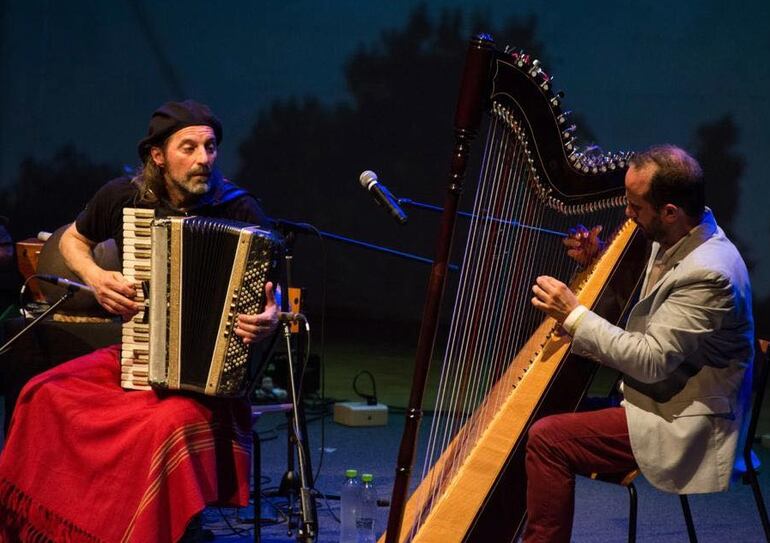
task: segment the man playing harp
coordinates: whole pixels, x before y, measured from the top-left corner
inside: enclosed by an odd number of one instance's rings
[[[209,502],[247,506],[249,494],[250,409],[245,401],[142,390],[124,391],[120,386],[120,347],[114,345],[56,367],[30,381],[21,394],[0,463],[0,541],[179,541],[190,519]],[[109,311],[129,319],[141,308],[136,299],[136,286],[118,272],[104,270],[95,263],[91,250],[97,242],[113,237],[121,249],[123,208],[132,207],[154,209],[157,216],[200,215],[264,225],[265,217],[254,197],[222,177],[214,167],[223,127],[207,106],[191,101],[166,103],[152,114],[147,136],[138,143],[143,170],[135,177],[120,177],[102,186],[61,239],[61,249],[67,263],[93,289],[99,303]],[[266,307],[259,315],[238,315],[236,335],[248,344],[269,336],[277,328],[277,308],[271,282],[265,286]]]
[[[635,222],[653,244],[639,300],[630,312],[624,331],[582,306],[568,286],[550,276],[537,277],[532,304],[557,320],[572,338],[572,350],[623,373],[623,406],[588,412],[562,414],[541,418],[529,431],[526,457],[528,522],[524,535],[525,543],[570,541],[573,515],[575,474],[623,474],[638,467],[653,486],[665,491],[682,494],[724,491],[728,487],[742,424],[750,396],[750,365],[753,358],[753,325],[749,277],[741,256],[716,223],[711,211],[706,207],[701,167],[686,152],[673,146],[659,146],[632,158],[625,180],[627,202],[626,215]],[[599,250],[598,227],[565,240],[569,255],[586,265]]]

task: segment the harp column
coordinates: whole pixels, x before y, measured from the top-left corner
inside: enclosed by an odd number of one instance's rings
[[[422,418],[422,403],[438,325],[438,317],[443,296],[459,201],[464,180],[471,141],[475,138],[481,121],[494,48],[494,41],[489,34],[479,34],[471,40],[462,77],[455,118],[455,145],[450,170],[448,187],[440,225],[436,253],[431,271],[418,342],[410,397],[406,416],[405,427],[398,454],[397,465],[386,534],[384,536],[386,543],[397,543],[399,539],[411,472],[415,457],[419,425]]]

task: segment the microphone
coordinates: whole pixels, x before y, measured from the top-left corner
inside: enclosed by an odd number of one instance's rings
[[[377,204],[383,206],[394,219],[401,224],[407,223],[407,215],[399,205],[397,201],[387,188],[379,182],[375,172],[367,170],[360,174],[359,180],[361,185],[367,190],[372,193]]]
[[[67,289],[73,291],[85,291],[94,295],[94,292],[92,288],[86,285],[64,278],[53,275],[48,275],[41,274],[34,276],[38,279]]]
[[[289,312],[278,312],[278,323],[292,323],[306,319],[301,313]]]

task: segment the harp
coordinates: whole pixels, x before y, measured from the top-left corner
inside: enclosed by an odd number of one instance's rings
[[[641,276],[646,244],[633,223],[625,221],[624,177],[630,153],[605,154],[579,148],[567,112],[562,109],[563,92],[554,93],[550,79],[537,61],[519,49],[497,50],[490,36],[480,34],[470,42],[455,117],[455,142],[449,182],[417,348],[413,383],[398,460],[385,542],[513,541],[522,530],[526,515],[524,458],[527,430],[538,419],[549,414],[576,410],[595,372],[595,364],[570,353],[569,337],[558,333],[556,323],[530,306],[531,287],[538,275],[549,274],[569,283],[582,303],[613,322],[620,322]],[[433,350],[459,200],[471,143],[480,127],[486,127],[486,141],[451,322],[420,484],[407,500],[428,369]],[[583,270],[566,255],[561,239],[570,226],[602,224],[608,243],[599,257]]]

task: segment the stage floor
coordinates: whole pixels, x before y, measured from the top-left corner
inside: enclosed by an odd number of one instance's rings
[[[330,417],[326,420],[323,445],[325,450],[321,472],[315,487],[323,494],[338,495],[347,467],[373,473],[379,497],[389,499],[394,477],[396,455],[403,427],[403,413],[391,413],[387,427],[351,428],[335,424]],[[758,542],[764,540],[755,504],[749,487],[738,482],[726,493],[691,496],[690,501],[699,542]],[[598,543],[625,542],[627,538],[628,496],[625,488],[579,477],[576,486],[576,507],[573,541]],[[641,476],[636,483],[639,494],[638,529],[638,542],[687,542],[687,532],[677,496],[655,490]],[[264,416],[257,427],[262,434],[263,489],[275,488],[286,469],[286,437],[283,414]],[[253,509],[238,510],[209,508],[205,513],[206,527],[214,532],[217,542],[233,541],[242,542],[253,541],[252,524],[237,520],[253,518]],[[318,499],[319,543],[337,542],[339,533],[339,501]],[[286,521],[274,525],[261,527],[262,541],[272,543],[296,541],[296,534],[288,535]],[[309,423],[308,433],[313,452],[313,468],[318,468],[321,442],[321,421],[317,419]],[[262,517],[279,518],[286,502],[283,498],[266,497],[262,506]],[[766,468],[759,476],[766,499],[770,496],[770,474]],[[387,521],[388,507],[379,507],[377,535],[383,531]],[[757,445],[756,449],[764,466],[770,466],[770,450]],[[427,428],[431,422],[428,416],[422,428]]]
[[[364,428],[344,427],[333,422],[329,404],[326,417],[321,418],[321,409],[312,405],[307,406],[308,428],[312,467],[318,475],[314,487],[324,495],[337,496],[347,468],[373,473],[380,498],[389,499],[394,477],[396,457],[403,428],[404,412],[410,388],[417,333],[416,325],[389,326],[361,322],[349,324],[327,334],[325,384],[326,400],[358,400],[352,385],[355,375],[364,370],[371,372],[376,380],[379,400],[390,407],[387,426]],[[703,542],[731,540],[743,542],[764,541],[750,487],[736,483],[728,493],[694,496],[690,499],[699,540]],[[626,542],[628,496],[626,489],[578,477],[575,521],[573,542]],[[643,542],[675,542],[688,540],[677,496],[656,491],[640,477],[637,482],[639,493],[638,541]],[[287,436],[285,415],[278,413],[261,416],[256,427],[261,437],[262,465],[262,488],[268,494],[277,486],[287,469]],[[240,510],[208,508],[204,514],[205,527],[212,531],[217,542],[253,542],[253,511],[252,507]],[[296,532],[289,536],[285,518],[286,498],[268,496],[263,499],[260,517],[275,521],[262,523],[262,541],[272,543],[296,541]],[[337,542],[339,533],[339,501],[318,499],[319,543]],[[591,388],[594,395],[604,394],[612,386],[614,374],[602,371]],[[426,410],[433,407],[439,363],[434,363],[426,396]],[[759,427],[759,434],[770,433],[770,405],[767,401]],[[381,506],[376,530],[379,535],[384,529],[389,508]],[[760,475],[766,499],[770,498],[770,468]],[[764,466],[770,466],[770,450],[756,446]],[[361,377],[358,387],[369,391],[368,379]],[[424,432],[430,427],[429,415],[421,425]],[[318,352],[318,332],[316,328],[314,352]],[[415,466],[415,473],[421,472],[421,466]],[[349,338],[370,338],[355,341]]]

